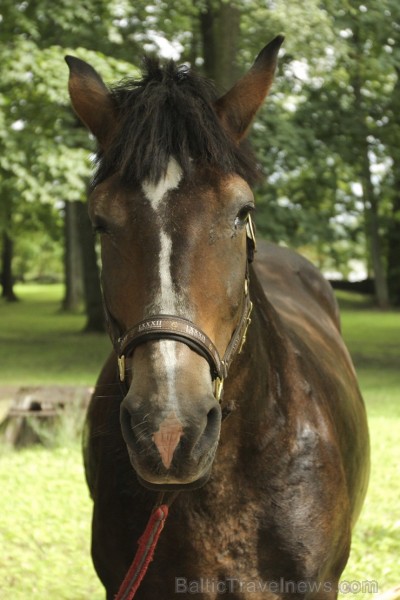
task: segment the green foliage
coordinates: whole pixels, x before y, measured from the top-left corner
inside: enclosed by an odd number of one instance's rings
[[[267,176],[266,183],[257,191],[259,231],[267,237],[301,248],[316,257],[321,266],[348,274],[348,257],[361,257],[369,265],[368,201],[360,202],[359,193],[363,166],[360,145],[367,142],[371,164],[373,192],[377,199],[380,237],[387,240],[383,250],[384,256],[389,250],[390,240],[386,234],[396,218],[397,174],[399,159],[399,140],[400,6],[396,0],[376,0],[363,4],[350,0],[307,0],[303,2],[280,0],[274,2],[209,0],[194,3],[187,0],[158,1],[152,4],[142,1],[88,0],[83,7],[64,1],[33,0],[17,3],[5,0],[0,10],[3,43],[0,52],[3,74],[0,83],[0,222],[15,239],[25,234],[14,223],[14,215],[34,214],[42,202],[60,206],[60,202],[84,198],[91,167],[88,156],[94,145],[71,111],[66,92],[67,70],[63,62],[64,53],[74,54],[92,63],[109,82],[134,73],[143,51],[158,53],[163,46],[162,37],[170,41],[175,53],[201,70],[205,64],[204,17],[210,15],[215,44],[222,49],[225,32],[217,23],[227,6],[240,14],[240,37],[237,50],[238,72],[249,66],[260,49],[276,34],[282,32],[287,36],[280,56],[277,78],[266,106],[260,115],[252,137],[260,161]],[[37,217],[35,227],[44,229]]]
[[[259,192],[259,229],[265,235],[304,249],[306,243],[309,255],[324,254],[322,266],[326,268],[336,263],[336,269],[345,275],[350,254],[361,256],[369,263],[371,229],[370,206],[371,194],[376,203],[379,235],[383,240],[394,215],[392,209],[397,187],[390,175],[397,172],[399,157],[398,102],[399,58],[400,12],[398,4],[375,0],[364,5],[346,0],[332,0],[321,6],[308,7],[311,18],[319,25],[311,29],[304,20],[292,39],[288,35],[278,78],[254,136],[259,155],[268,175],[268,185]],[[287,9],[287,3],[277,2],[274,14]],[[389,242],[383,249],[382,264],[389,249]],[[299,4],[297,11],[302,13],[304,6]],[[368,197],[364,188],[371,185]],[[366,173],[366,159],[371,173]]]
[[[4,43],[0,48],[0,59],[3,69],[0,85],[0,232],[3,228],[18,242],[15,246],[19,264],[14,266],[21,271],[25,262],[21,256],[32,241],[32,231],[49,241],[49,218],[43,219],[45,203],[57,209],[46,213],[54,217],[50,228],[59,227],[60,209],[65,201],[85,198],[87,185],[92,168],[89,159],[89,150],[93,150],[93,143],[71,110],[67,89],[68,70],[63,58],[67,54],[75,54],[89,61],[111,80],[131,74],[134,69],[128,62],[107,57],[100,50],[113,50],[112,35],[115,29],[112,24],[113,10],[107,2],[90,2],[83,7],[73,6],[68,2],[55,3],[33,0],[23,3],[4,2],[0,10],[0,26]],[[46,275],[52,275],[52,271],[60,271],[61,248],[55,253],[58,257],[58,268],[54,265]],[[57,239],[62,239],[59,228]]]
[[[14,276],[17,281],[24,281],[59,282],[63,281],[64,274],[61,269],[62,259],[62,247],[49,236],[47,231],[42,231],[38,230],[34,231],[28,236],[22,236],[17,238],[16,249],[13,270]]]

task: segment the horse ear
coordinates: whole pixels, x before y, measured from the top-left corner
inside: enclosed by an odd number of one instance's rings
[[[70,70],[68,86],[72,105],[76,113],[85,126],[91,131],[98,141],[100,146],[104,148],[107,144],[116,121],[115,110],[110,93],[97,71],[86,62],[75,57],[70,56],[66,56],[65,59]]]
[[[223,125],[230,133],[237,142],[244,138],[249,128],[256,113],[260,107],[268,93],[272,83],[276,66],[278,53],[284,37],[280,35],[270,42],[259,54],[250,70],[223,96],[216,102],[215,107],[218,115]]]

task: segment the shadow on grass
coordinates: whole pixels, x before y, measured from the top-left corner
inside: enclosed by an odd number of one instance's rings
[[[375,309],[378,310],[373,296],[371,295],[357,293],[353,292],[349,292],[341,290],[335,290],[335,296],[339,304],[340,310],[361,310],[366,309],[371,310]]]

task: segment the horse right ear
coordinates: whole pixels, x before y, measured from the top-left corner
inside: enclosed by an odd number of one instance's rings
[[[216,111],[222,124],[236,142],[239,142],[245,137],[254,118],[270,89],[273,79],[276,66],[278,53],[284,37],[280,35],[272,40],[259,54],[252,67],[225,95],[218,99],[215,105]]]
[[[96,138],[103,150],[109,140],[116,121],[115,110],[110,93],[100,76],[93,67],[84,61],[72,56],[66,56],[65,59],[70,70],[68,86],[72,105],[79,118]]]

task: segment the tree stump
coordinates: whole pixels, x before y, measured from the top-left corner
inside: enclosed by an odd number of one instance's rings
[[[82,410],[86,409],[90,396],[90,390],[86,388],[76,388],[68,386],[47,386],[45,387],[19,388],[5,417],[0,425],[0,434],[5,443],[14,447],[19,448],[35,444],[44,444],[61,418],[67,405],[74,403]]]

